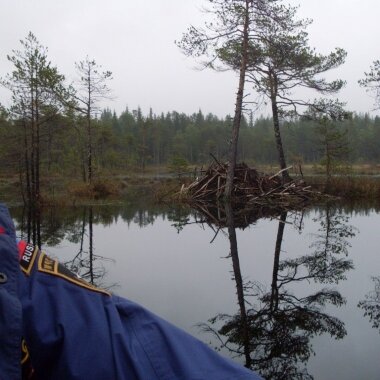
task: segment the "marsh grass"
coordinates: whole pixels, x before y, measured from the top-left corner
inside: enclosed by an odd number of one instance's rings
[[[109,198],[109,197],[118,196],[120,193],[120,183],[113,180],[107,179],[108,180],[101,179],[97,179],[91,184],[80,182],[71,182],[68,186],[67,190],[69,195],[73,198],[86,199],[96,199],[94,200]]]
[[[305,177],[306,182],[315,188],[328,194],[336,196],[350,201],[357,200],[373,200],[380,201],[380,177],[368,176],[336,176],[332,178],[328,187],[326,188],[324,177],[321,176]]]
[[[42,199],[44,204],[70,204],[74,201],[78,202],[97,201],[102,199],[116,201],[139,197],[160,202],[177,202],[182,185],[186,186],[194,179],[190,177],[165,176],[155,173],[146,174],[137,173],[127,173],[96,178],[91,186],[82,182],[60,177],[50,177],[42,183]],[[340,197],[344,201],[371,201],[380,203],[380,175],[358,175],[358,168],[353,168],[353,174],[332,177],[330,187],[325,190],[325,176],[305,173],[305,182],[317,191],[325,191],[329,194]],[[23,202],[20,182],[17,175],[0,177],[0,202],[15,204]],[[378,168],[377,166],[361,167],[362,171],[376,173]],[[267,172],[276,172],[273,168]]]

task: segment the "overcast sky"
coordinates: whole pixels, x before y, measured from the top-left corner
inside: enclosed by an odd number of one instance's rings
[[[140,105],[145,114],[151,106],[156,114],[173,110],[192,114],[199,109],[206,113],[211,112],[219,116],[233,113],[235,92],[237,85],[236,75],[230,72],[219,73],[194,70],[197,62],[192,58],[185,57],[174,43],[190,24],[201,25],[204,18],[200,8],[208,3],[204,0],[0,0],[1,21],[0,26],[0,76],[2,77],[13,69],[6,57],[12,50],[20,48],[19,40],[25,38],[29,31],[33,32],[42,45],[48,47],[50,59],[69,80],[75,79],[74,63],[84,59],[88,55],[114,74],[111,85],[115,99],[107,104],[119,114],[128,106],[131,110]],[[340,100],[347,101],[349,110],[368,113],[373,107],[373,100],[357,83],[375,59],[380,59],[379,30],[380,0],[289,0],[293,4],[300,4],[299,15],[314,19],[313,24],[309,27],[310,43],[318,52],[327,53],[336,47],[343,47],[348,53],[346,64],[333,72],[331,78],[341,78],[347,81],[347,86],[339,95]],[[0,104],[9,105],[9,93],[0,88]]]

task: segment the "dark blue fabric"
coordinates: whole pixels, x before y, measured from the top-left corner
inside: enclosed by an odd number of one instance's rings
[[[38,270],[37,259],[29,276],[22,274],[19,278],[20,284],[19,291],[23,312],[23,335],[27,343],[37,379],[68,380],[122,380],[219,380],[260,379],[256,374],[233,362],[224,358],[196,339],[138,305],[120,297],[103,294],[77,285],[65,279]],[[2,329],[2,339],[11,340],[7,331],[11,332],[21,322],[19,309],[5,305],[6,327]],[[5,257],[11,250],[12,266],[18,265],[15,261],[15,246],[9,242],[15,237],[11,235],[6,242],[1,240],[1,252]],[[9,370],[3,363],[15,362],[14,352],[2,348],[1,353],[0,370],[4,371]],[[9,231],[13,228],[7,215],[4,214],[0,222],[8,223]],[[0,379],[16,379],[18,375],[14,371],[12,377],[0,376]],[[5,347],[2,340],[0,347]],[[16,335],[20,340],[20,332]],[[5,302],[10,301],[4,297]]]
[[[20,367],[21,353],[20,344],[21,346],[21,326],[22,310],[18,295],[18,285],[21,274],[19,270],[18,258],[14,227],[6,207],[0,204],[0,274],[3,279],[5,275],[8,280],[0,283],[0,379],[13,380],[20,379],[21,375]]]

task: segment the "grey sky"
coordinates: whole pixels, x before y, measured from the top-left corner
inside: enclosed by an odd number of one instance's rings
[[[74,62],[84,59],[86,55],[94,59],[106,69],[112,71],[114,79],[111,84],[115,100],[106,104],[119,113],[127,106],[132,110],[139,105],[146,114],[151,106],[156,113],[174,110],[187,113],[195,112],[199,109],[222,116],[233,112],[237,82],[235,74],[229,72],[221,73],[193,70],[197,63],[194,59],[185,57],[175,45],[174,40],[178,39],[190,24],[201,25],[204,16],[200,11],[201,6],[207,4],[206,0],[99,0],[0,0],[2,19],[0,26],[0,76],[4,76],[12,68],[6,58],[12,49],[20,49],[19,41],[32,31],[41,43],[49,49],[49,58],[70,81],[75,78]],[[340,77],[349,83],[339,96],[342,101],[347,101],[349,109],[359,112],[366,112],[372,110],[373,100],[356,84],[375,59],[380,59],[380,49],[378,45],[380,5],[380,0],[291,0],[292,4],[300,4],[299,16],[311,18],[315,21],[309,29],[311,45],[316,47],[318,52],[325,53],[336,47],[345,48],[348,52],[347,64],[331,73],[332,77]],[[0,88],[0,102],[7,105],[9,101],[8,92]]]

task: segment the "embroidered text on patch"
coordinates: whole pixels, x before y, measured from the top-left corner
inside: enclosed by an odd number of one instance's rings
[[[42,272],[50,274],[64,279],[70,282],[87,289],[105,294],[110,295],[110,293],[102,289],[100,289],[89,283],[88,283],[79,277],[69,270],[63,265],[56,260],[51,258],[42,252],[39,258],[38,265],[38,270]]]
[[[30,274],[32,268],[36,258],[38,251],[39,251],[37,247],[35,247],[30,243],[28,243],[25,248],[23,253],[20,259],[20,264],[22,271],[28,275]]]

